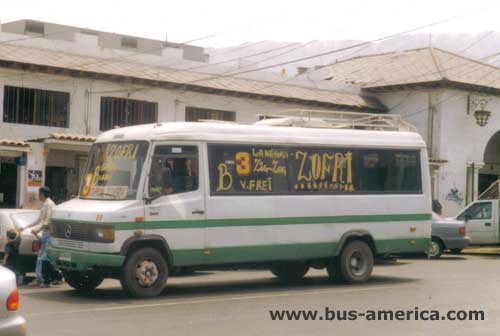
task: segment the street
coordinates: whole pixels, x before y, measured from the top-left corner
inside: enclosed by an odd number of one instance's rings
[[[303,284],[292,286],[280,285],[269,271],[197,272],[191,275],[170,278],[166,289],[160,298],[145,300],[129,299],[121,290],[117,281],[107,280],[93,295],[82,295],[64,285],[45,289],[27,287],[21,288],[21,311],[28,321],[28,335],[74,335],[297,335],[387,335],[409,333],[419,335],[439,334],[446,335],[467,334],[472,335],[489,334],[500,324],[500,272],[498,256],[462,255],[445,255],[439,260],[429,260],[418,258],[409,258],[376,266],[373,278],[367,284],[358,286],[329,284],[324,271],[310,270]],[[370,309],[415,310],[434,309],[444,314],[449,310],[484,310],[484,321],[369,321],[362,319],[352,321],[271,321],[269,310],[325,310],[326,306],[331,309],[364,311]]]

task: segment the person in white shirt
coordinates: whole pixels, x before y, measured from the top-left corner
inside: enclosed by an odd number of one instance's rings
[[[43,243],[41,244],[36,264],[36,274],[39,284],[45,284],[42,273],[42,262],[45,257],[48,243],[50,240],[50,234],[51,228],[50,228],[52,212],[53,208],[55,204],[50,198],[51,191],[48,187],[44,186],[39,189],[39,199],[42,203],[42,207],[40,211],[39,217],[32,223],[25,228],[26,229],[31,228],[37,225],[40,225],[40,227],[36,229],[32,229],[32,233],[38,236],[38,232],[42,232],[42,237],[49,236],[48,239],[42,239]]]

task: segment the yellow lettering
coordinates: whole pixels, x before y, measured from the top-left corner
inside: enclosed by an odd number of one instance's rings
[[[347,167],[347,182],[348,184],[352,184],[352,152],[348,152],[346,153]]]
[[[219,179],[218,184],[217,191],[226,191],[231,190],[233,182],[233,178],[228,169],[226,164],[219,164],[218,167]]]
[[[312,178],[315,180],[319,179],[320,177],[322,165],[321,163],[321,159],[319,154],[313,154],[310,158],[311,162],[311,166]]]
[[[336,153],[335,155],[334,168],[332,179],[332,181],[338,183],[336,182],[341,183],[343,182],[343,175],[344,157],[342,153]]]
[[[297,160],[301,160],[301,162],[298,175],[297,178],[298,181],[303,181],[301,180],[309,181],[311,180],[311,176],[310,171],[308,175],[309,176],[304,175],[304,168],[307,157],[307,152],[299,151],[297,151],[295,155],[295,156]],[[301,155],[301,159],[300,157]]]

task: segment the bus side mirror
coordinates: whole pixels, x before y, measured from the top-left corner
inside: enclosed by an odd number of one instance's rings
[[[146,196],[143,198],[145,202],[146,205],[149,205],[150,204],[155,200],[161,197],[163,195],[159,194],[158,195],[152,196]]]

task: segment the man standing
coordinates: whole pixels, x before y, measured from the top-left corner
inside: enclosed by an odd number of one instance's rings
[[[45,283],[43,278],[42,271],[42,263],[46,256],[47,249],[50,239],[50,226],[53,207],[56,205],[50,198],[51,193],[49,187],[44,186],[39,189],[39,199],[42,203],[42,207],[40,211],[39,217],[32,223],[25,228],[26,229],[31,228],[37,225],[40,225],[40,228],[32,230],[33,234],[37,236],[40,231],[42,232],[41,244],[36,264],[36,275],[39,283],[42,285]]]

